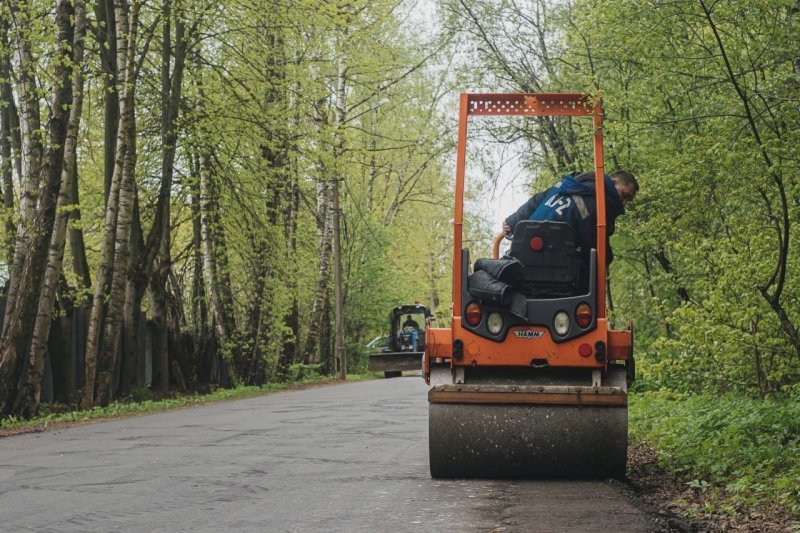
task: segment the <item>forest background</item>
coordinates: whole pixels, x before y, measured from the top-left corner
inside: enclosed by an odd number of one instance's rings
[[[584,92],[603,95],[605,114],[607,167],[633,169],[642,189],[616,233],[610,274],[611,316],[619,323],[634,321],[639,375],[631,419],[638,436],[656,442],[663,461],[682,473],[716,513],[737,510],[714,499],[778,506],[800,516],[800,292],[797,242],[800,211],[800,3],[795,0],[567,1],[527,0],[353,1],[13,0],[0,3],[0,258],[5,300],[0,350],[0,410],[5,417],[32,417],[41,411],[43,383],[50,381],[54,401],[90,408],[134,395],[137,391],[262,385],[288,379],[299,364],[329,374],[343,369],[334,354],[335,336],[340,333],[350,372],[365,369],[364,344],[385,331],[388,309],[414,300],[431,307],[441,324],[449,319],[455,95],[463,91]],[[482,132],[497,143],[524,143],[521,161],[533,190],[592,163],[587,131],[578,121],[542,119],[488,126]],[[68,345],[80,344],[80,360],[52,338],[68,316],[84,317]],[[137,361],[145,328],[153,369],[144,383]],[[335,316],[336,287],[341,287],[342,314]]]

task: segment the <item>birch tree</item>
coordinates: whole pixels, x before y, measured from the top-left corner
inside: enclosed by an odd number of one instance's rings
[[[135,151],[134,96],[136,82],[135,75],[139,4],[136,0],[129,6],[124,0],[117,0],[114,7],[116,27],[118,31],[116,36],[117,64],[123,68],[118,74],[119,84],[118,88],[120,115],[116,140],[115,162],[105,212],[104,235],[97,267],[91,313],[88,326],[84,384],[81,403],[86,409],[96,403],[105,404],[110,398],[115,349],[118,339],[128,262],[130,229],[135,189],[134,177],[136,156]],[[107,312],[105,306],[107,299],[109,306]]]
[[[22,384],[27,381],[27,343],[32,333],[47,260],[47,251],[53,229],[63,158],[67,119],[66,109],[71,98],[70,67],[70,51],[72,43],[71,3],[57,2],[54,23],[56,37],[54,41],[54,79],[50,99],[50,115],[47,121],[47,131],[41,128],[38,97],[39,85],[34,72],[33,33],[25,21],[34,15],[31,5],[11,5],[12,33],[18,68],[17,94],[21,103],[20,123],[22,142],[22,192],[13,265],[8,292],[6,312],[0,342],[0,410],[7,414],[21,409],[24,395]]]
[[[83,103],[83,56],[86,21],[85,3],[81,0],[74,0],[74,34],[71,50],[70,74],[71,80],[71,102],[67,125],[55,221],[48,253],[47,262],[35,320],[28,364],[29,368],[26,384],[26,412],[33,415],[37,412],[41,397],[41,383],[45,366],[45,355],[53,314],[57,286],[61,273],[66,238],[67,222],[70,215],[71,197],[77,181],[77,143]],[[67,20],[62,20],[62,31],[69,35],[70,29]]]

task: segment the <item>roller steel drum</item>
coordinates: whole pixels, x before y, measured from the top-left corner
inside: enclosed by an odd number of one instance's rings
[[[435,478],[485,478],[498,479],[521,478],[565,478],[582,479],[611,478],[624,479],[627,457],[627,407],[617,406],[534,405],[431,403],[429,407],[429,441],[431,474]]]

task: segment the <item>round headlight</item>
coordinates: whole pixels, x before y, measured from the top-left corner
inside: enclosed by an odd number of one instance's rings
[[[501,314],[497,312],[493,312],[488,315],[486,324],[488,329],[492,334],[496,335],[500,333],[502,329],[503,325],[503,320]]]
[[[559,311],[554,318],[554,328],[556,332],[559,336],[565,336],[568,332],[570,328],[570,319],[568,314],[564,311]]]

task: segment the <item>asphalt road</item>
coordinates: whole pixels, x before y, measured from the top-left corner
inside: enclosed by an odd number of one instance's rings
[[[620,483],[595,482],[431,480],[427,460],[427,413],[426,386],[420,377],[405,377],[314,388],[39,433],[0,438],[0,531],[160,531],[375,532],[424,531],[447,532],[494,531],[654,531],[649,517],[638,510]]]

